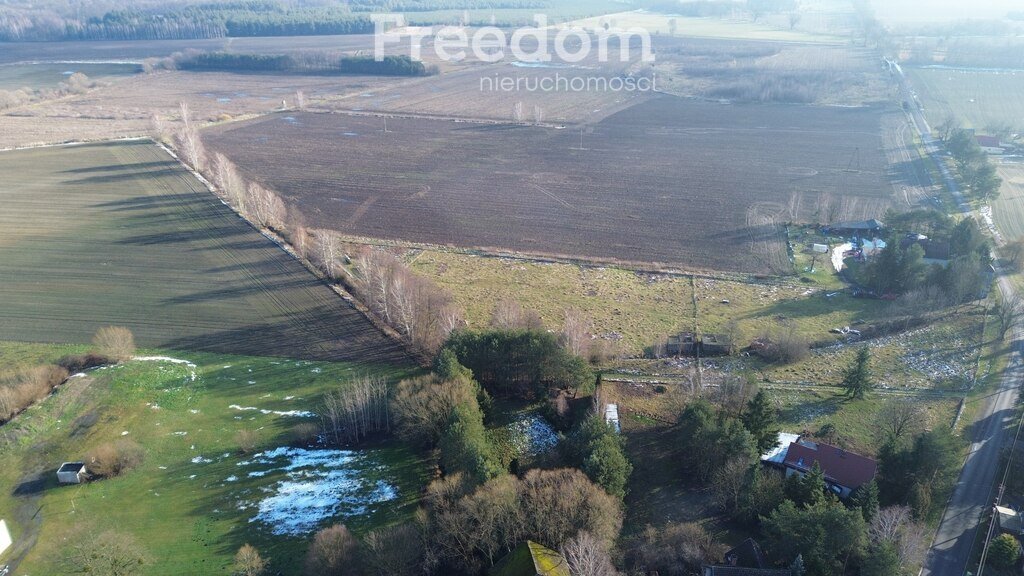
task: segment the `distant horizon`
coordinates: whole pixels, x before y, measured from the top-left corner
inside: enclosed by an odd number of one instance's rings
[[[921,0],[870,0],[879,20],[894,22],[938,22],[971,19],[997,19],[1006,17],[1008,13],[1015,11],[1024,11],[1024,5],[1014,0],[986,0],[965,5],[964,0],[927,0],[927,10],[923,10],[925,2]]]

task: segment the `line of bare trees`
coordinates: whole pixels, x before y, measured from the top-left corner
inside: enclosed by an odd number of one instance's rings
[[[454,304],[450,294],[426,278],[415,274],[400,260],[386,251],[364,247],[354,259],[349,257],[350,247],[337,232],[329,230],[307,228],[299,211],[288,208],[275,192],[256,182],[246,180],[233,162],[221,153],[208,154],[188,105],[181,103],[179,121],[171,127],[162,117],[154,116],[152,126],[157,139],[174,147],[183,161],[196,171],[207,175],[219,196],[238,213],[261,229],[272,230],[288,241],[297,256],[316,268],[330,281],[343,281],[379,319],[397,331],[414,351],[430,355],[437,352],[454,329],[464,324],[462,310]],[[354,272],[347,269],[346,264],[355,264]]]
[[[464,323],[462,311],[453,301],[451,295],[427,279],[413,273],[406,265],[393,255],[385,251],[366,247],[356,258],[357,275],[354,279],[353,286],[357,294],[367,306],[385,322],[397,330],[415,350],[431,354],[439,350],[451,332]]]
[[[326,434],[333,439],[336,444],[354,444],[369,436],[389,432],[391,424],[389,405],[389,386],[387,380],[377,377],[367,376],[348,383],[338,390],[325,396],[323,415]]]

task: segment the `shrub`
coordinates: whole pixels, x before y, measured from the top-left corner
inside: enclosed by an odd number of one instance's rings
[[[314,423],[307,422],[294,425],[290,430],[290,435],[292,443],[303,446],[312,444],[316,442],[321,432],[320,427]]]
[[[590,416],[571,436],[568,445],[574,463],[584,471],[590,479],[612,495],[622,499],[625,495],[628,479],[632,471],[632,466],[625,454],[621,437],[599,416]]]
[[[357,559],[358,549],[358,542],[345,525],[334,525],[318,531],[308,550],[305,562],[307,573],[328,576],[359,573],[353,564]]]
[[[770,337],[761,338],[755,351],[766,360],[774,363],[787,364],[797,362],[806,358],[810,353],[810,344],[808,340],[792,329],[779,332]]]
[[[63,367],[70,373],[78,373],[93,368],[114,363],[114,359],[95,353],[88,353],[84,354],[76,354],[66,355],[57,360],[57,365]]]
[[[6,421],[49,394],[68,377],[68,370],[51,364],[23,369],[0,375],[0,421]]]
[[[262,558],[256,548],[247,543],[240,548],[236,554],[232,572],[236,576],[261,576],[267,573],[269,563],[267,559]]]
[[[483,423],[483,417],[478,405],[474,401],[460,404],[453,410],[447,428],[440,438],[441,464],[446,473],[461,472],[481,483],[498,475],[503,471],[501,464],[490,441]]]
[[[635,542],[630,553],[630,563],[636,569],[645,573],[656,573],[667,576],[685,576],[700,570],[704,563],[719,561],[724,553],[724,547],[715,543],[713,539],[700,524],[692,523],[670,524],[659,531],[649,525]]]
[[[380,576],[414,576],[427,573],[425,566],[425,550],[424,533],[417,524],[406,523],[372,531],[364,537],[363,542],[365,551],[364,564],[371,568]]]
[[[1002,534],[993,540],[989,547],[989,560],[994,567],[1001,569],[1010,569],[1014,567],[1020,559],[1020,545],[1016,538],[1009,534]]]
[[[90,473],[99,477],[110,478],[124,474],[140,464],[144,458],[144,451],[137,443],[126,439],[120,439],[114,442],[103,444],[94,449],[87,459],[87,468]]]
[[[400,381],[391,401],[391,409],[399,436],[408,441],[427,446],[436,444],[447,426],[451,415],[456,405],[475,401],[476,385],[469,378],[459,377],[446,381],[440,381],[436,376],[427,376]]]
[[[235,436],[235,440],[239,447],[240,454],[248,454],[254,452],[259,440],[257,432],[249,429],[245,429],[237,432]]]
[[[99,329],[93,337],[92,343],[98,354],[120,361],[128,360],[134,355],[136,348],[132,332],[128,328],[122,327],[109,326]]]

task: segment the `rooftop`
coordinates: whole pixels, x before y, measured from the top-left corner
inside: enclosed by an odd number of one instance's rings
[[[809,471],[815,462],[819,464],[827,480],[851,489],[855,489],[871,481],[874,477],[877,470],[877,462],[873,459],[862,456],[828,444],[797,441],[791,443],[784,459],[784,464],[801,471]]]
[[[791,444],[798,441],[801,435],[797,434],[780,432],[778,436],[778,445],[770,450],[761,455],[761,461],[781,465],[783,464]]]

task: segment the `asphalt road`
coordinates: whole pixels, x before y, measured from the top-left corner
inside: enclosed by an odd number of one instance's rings
[[[964,429],[972,443],[956,486],[941,520],[921,572],[921,576],[964,576],[968,572],[974,545],[987,510],[995,501],[994,486],[1000,462],[1000,452],[1009,437],[1007,429],[1015,424],[1013,418],[1022,376],[1021,344],[1024,332],[1018,327],[1013,333],[1014,343],[1011,359],[997,389],[979,400],[982,404],[976,420]],[[936,161],[947,187],[953,195],[962,213],[970,213],[970,209],[964,201],[957,184],[942,160],[940,148],[933,138],[929,127],[911,86],[902,72],[898,70],[904,100],[910,102],[909,113],[913,124],[920,135],[926,151]],[[997,284],[1004,297],[1013,294],[1014,287],[1002,276]]]

